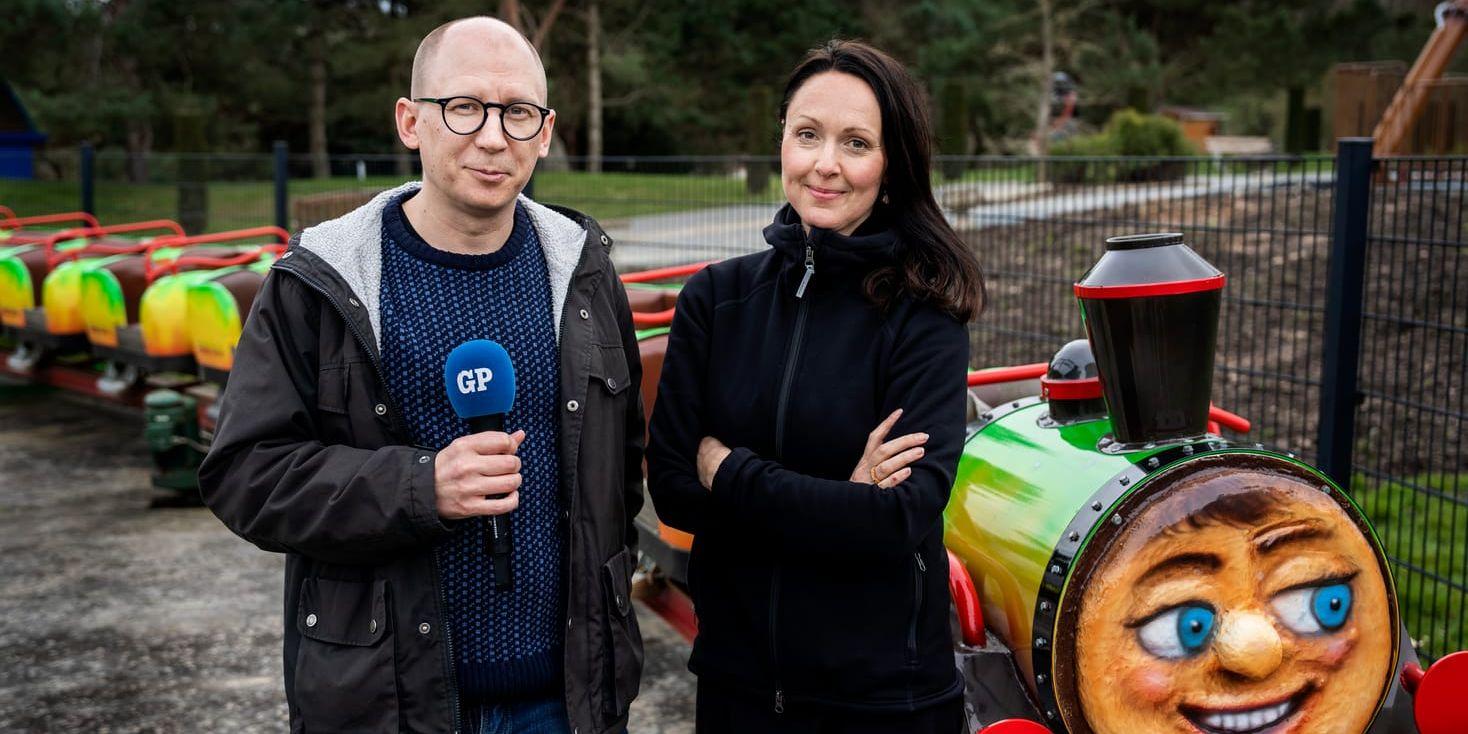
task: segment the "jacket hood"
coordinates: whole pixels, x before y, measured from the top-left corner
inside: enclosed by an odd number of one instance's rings
[[[341,217],[303,230],[293,244],[311,252],[338,274],[366,309],[375,341],[381,340],[380,305],[382,225],[384,209],[396,199],[421,187],[421,182],[414,181],[380,193],[363,206]],[[572,275],[579,261],[587,235],[586,227],[569,217],[533,201],[522,194],[517,199],[527,210],[536,229],[547,266],[559,341],[559,317],[564,305]]]
[[[787,202],[776,214],[772,223],[764,228],[763,234],[767,242],[788,261],[799,266],[804,265],[806,244],[812,245],[819,268],[853,269],[867,271],[895,262],[900,255],[901,247],[896,231],[892,228],[890,212],[887,207],[878,205],[867,219],[850,235],[842,235],[832,230],[811,226],[808,237],[797,211]]]

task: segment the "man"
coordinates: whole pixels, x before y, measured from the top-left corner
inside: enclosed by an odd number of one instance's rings
[[[609,240],[594,221],[572,211],[541,206],[520,195],[538,158],[547,154],[555,121],[539,56],[522,35],[498,20],[471,17],[441,26],[424,39],[414,59],[411,96],[395,102],[398,136],[422,158],[423,180],[386,192],[353,213],[299,233],[257,296],[240,342],[212,450],[199,471],[204,500],[232,530],[265,550],[286,553],[284,678],[293,732],[621,732],[639,681],[642,647],[628,592],[635,560],[633,518],[641,504],[642,421],[639,358],[626,296],[608,258]],[[456,345],[482,337],[501,343],[514,361],[518,395],[503,432],[474,433],[452,411],[443,388],[444,359]],[[487,516],[507,516],[514,533],[512,588],[499,590],[485,548]]]

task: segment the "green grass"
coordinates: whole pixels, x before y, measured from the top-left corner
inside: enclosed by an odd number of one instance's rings
[[[1410,634],[1427,654],[1435,658],[1468,646],[1468,594],[1452,586],[1468,585],[1468,474],[1437,473],[1407,478],[1401,482],[1385,482],[1360,476],[1355,477],[1353,494],[1380,537],[1393,562],[1393,571],[1404,618]],[[1413,569],[1423,569],[1452,583],[1441,581]],[[1418,487],[1441,493],[1438,497],[1421,491]]]
[[[772,176],[761,193],[749,194],[745,181],[730,176],[690,174],[543,172],[535,176],[535,198],[539,201],[564,205],[577,209],[605,223],[610,220],[632,216],[714,207],[778,201],[781,196],[777,180]]]
[[[772,177],[762,194],[748,194],[744,181],[729,176],[692,174],[543,172],[535,177],[535,199],[572,207],[603,221],[632,216],[776,200],[779,196],[778,182]],[[177,186],[169,184],[133,184],[98,181],[95,192],[97,215],[104,224],[162,218],[179,219]],[[209,184],[207,231],[218,231],[273,223],[274,213],[273,184],[264,182],[217,182]],[[80,192],[76,182],[43,182],[0,179],[0,202],[22,215],[70,211],[80,207]],[[327,179],[298,179],[290,181],[289,192],[292,198],[326,191],[392,187],[402,181],[395,177],[369,177],[362,181],[350,177]]]

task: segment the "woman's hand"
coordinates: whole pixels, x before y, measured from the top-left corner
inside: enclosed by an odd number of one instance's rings
[[[870,433],[862,458],[854,469],[850,478],[852,482],[873,484],[881,488],[892,488],[906,479],[912,474],[908,466],[921,458],[925,452],[922,446],[928,439],[927,433],[911,433],[886,442],[886,437],[902,413],[899,407]]]
[[[720,466],[732,451],[716,438],[706,436],[701,441],[698,449],[697,462],[699,480],[706,490],[711,490],[714,478]]]

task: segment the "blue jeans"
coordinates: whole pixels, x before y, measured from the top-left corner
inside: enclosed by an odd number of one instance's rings
[[[480,708],[478,734],[570,734],[571,730],[564,702],[558,697],[507,703],[485,703]]]

